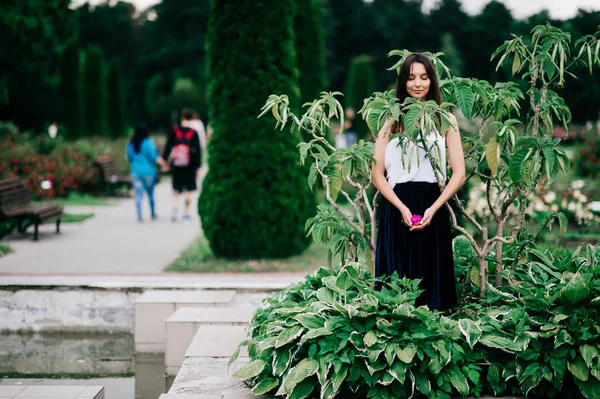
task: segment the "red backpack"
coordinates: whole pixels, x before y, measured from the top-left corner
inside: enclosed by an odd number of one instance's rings
[[[190,162],[190,151],[191,139],[195,133],[194,129],[189,129],[185,132],[182,132],[178,125],[174,125],[173,129],[175,133],[175,144],[172,149],[170,155],[174,167],[185,167],[189,166]]]

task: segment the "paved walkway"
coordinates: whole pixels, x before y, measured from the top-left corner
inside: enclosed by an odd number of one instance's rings
[[[40,226],[40,240],[36,242],[32,241],[32,227],[26,235],[15,234],[3,242],[8,244],[14,249],[13,253],[0,258],[0,274],[75,275],[132,275],[162,273],[163,269],[181,253],[200,233],[200,224],[196,209],[196,198],[193,202],[193,221],[172,223],[170,219],[171,205],[171,189],[169,180],[165,180],[156,187],[155,192],[158,220],[138,223],[133,198],[120,199],[116,205],[88,207],[68,207],[66,213],[95,213],[94,217],[81,223],[61,225],[61,235],[55,234],[55,226],[51,224]],[[149,215],[147,200],[144,206],[145,215]]]

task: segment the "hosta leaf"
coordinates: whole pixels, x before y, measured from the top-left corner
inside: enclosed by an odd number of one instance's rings
[[[433,345],[435,349],[439,352],[439,359],[440,361],[443,366],[447,365],[451,360],[452,353],[447,349],[445,341],[441,340],[440,340],[433,344]]]
[[[266,364],[263,360],[257,359],[243,366],[238,370],[233,373],[232,376],[235,379],[242,381],[258,376],[265,368]]]
[[[577,380],[583,381],[587,381],[589,377],[589,370],[584,360],[581,356],[577,356],[574,361],[569,361],[567,364],[568,369],[573,375]]]
[[[461,332],[465,337],[470,347],[473,348],[478,341],[482,335],[482,331],[480,327],[473,321],[469,319],[460,319],[458,323],[459,328]]]
[[[325,318],[315,313],[306,313],[302,314],[298,314],[293,318],[298,321],[303,326],[307,328],[312,329],[322,328],[325,323]]]
[[[375,331],[370,331],[365,335],[364,340],[364,342],[368,347],[372,346],[376,344],[378,340],[377,333],[376,335]]]
[[[505,337],[500,336],[491,334],[485,334],[480,338],[479,342],[484,345],[490,347],[500,349],[510,353],[519,350],[518,345],[513,341]]]
[[[497,386],[500,382],[501,375],[500,370],[498,366],[494,364],[493,364],[489,367],[487,375],[488,382],[494,386]]]
[[[334,372],[332,376],[332,387],[334,392],[338,392],[343,382],[346,378],[348,373],[348,366],[343,366],[338,372]]]
[[[279,348],[291,342],[301,335],[304,330],[304,327],[300,325],[296,325],[286,329],[278,335],[275,347]]]
[[[559,348],[562,345],[566,343],[573,344],[574,342],[573,338],[571,336],[568,332],[564,330],[560,330],[558,334],[555,337],[555,346],[554,344],[555,349]]]
[[[437,357],[433,357],[430,362],[428,366],[429,371],[434,375],[436,376],[442,371],[443,367],[442,363],[440,361]]]
[[[279,378],[270,378],[260,381],[252,390],[252,392],[256,395],[262,395],[268,393],[279,385]]]
[[[410,343],[406,347],[402,348],[397,348],[396,351],[396,355],[402,362],[407,363],[411,363],[413,359],[416,354],[417,350],[414,344]]]
[[[596,358],[600,355],[597,347],[596,347],[589,345],[584,345],[580,347],[580,352],[588,368],[591,368],[593,359]]]
[[[566,358],[562,357],[564,358],[551,358],[550,360],[550,364],[554,373],[555,377],[555,381],[561,381],[565,378],[564,377],[567,367],[567,365]]]
[[[314,389],[315,385],[314,381],[305,380],[296,385],[296,386],[292,392],[288,399],[303,399],[307,398],[311,394]]]
[[[451,383],[458,392],[463,396],[468,395],[469,391],[469,387],[468,382],[466,378],[463,374],[458,368],[457,366],[453,365],[448,368],[446,372],[449,378]]]
[[[579,272],[569,276],[568,275],[569,279],[566,286],[561,290],[562,298],[566,301],[571,304],[575,304],[587,298],[590,294],[590,290],[581,274]]]
[[[328,328],[326,327],[322,327],[324,328],[312,329],[308,331],[308,332],[304,334],[299,342],[299,346],[300,345],[304,344],[308,340],[324,336],[331,335],[332,331]]]
[[[230,358],[228,362],[228,368],[232,364],[238,359],[240,352],[242,348],[249,345],[252,341],[248,340],[245,340],[239,344],[234,353]]]
[[[394,380],[394,378],[389,372],[385,372],[381,378],[381,379],[378,380],[377,383],[384,386],[389,386]]]
[[[391,368],[390,370],[390,374],[400,382],[398,383],[404,384],[404,383],[406,376],[407,367],[404,363],[400,362],[395,362]]]
[[[319,368],[319,364],[316,360],[304,358],[294,367],[293,367],[285,377],[283,381],[283,384],[287,392],[293,392],[295,387],[301,382],[307,378],[315,374]]]
[[[397,343],[392,342],[387,344],[385,350],[385,357],[388,364],[388,366],[392,366],[393,362],[395,358],[395,352],[398,347]]]
[[[273,374],[277,377],[282,376],[287,370],[291,362],[292,358],[291,356],[292,348],[286,349],[281,349],[275,352],[272,363]]]
[[[596,379],[590,379],[584,382],[576,379],[575,382],[580,391],[584,396],[585,398],[590,399],[597,399],[600,391],[600,382]]]
[[[416,387],[418,391],[429,397],[431,397],[430,396],[432,392],[431,383],[425,374],[417,374],[416,377]]]

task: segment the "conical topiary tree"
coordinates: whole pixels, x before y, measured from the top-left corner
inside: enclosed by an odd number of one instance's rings
[[[73,38],[68,43],[63,51],[61,61],[60,80],[60,93],[61,97],[60,110],[60,121],[64,127],[65,137],[71,140],[78,138],[83,134],[83,120],[82,113],[83,107],[82,98],[81,75],[80,49],[78,38]]]
[[[105,63],[103,53],[101,49],[97,47],[92,47],[87,51],[84,70],[84,110],[86,131],[88,135],[97,136],[108,136],[106,80]]]
[[[369,98],[375,89],[374,76],[374,71],[370,56],[366,55],[354,57],[351,62],[346,84],[345,97],[344,101],[346,107],[352,107],[357,112],[362,108],[364,99]],[[356,125],[359,137],[370,138],[369,130],[366,124],[360,116],[356,115]]]
[[[292,100],[298,102],[297,75],[293,28],[294,0],[212,0],[207,38],[207,72],[209,116],[214,132],[209,147],[209,172],[204,181],[199,207],[204,232],[214,253],[218,256],[237,258],[269,258],[284,257],[299,253],[310,244],[304,231],[305,220],[314,213],[314,203],[305,178],[305,169],[300,166],[296,150],[296,136],[275,131],[273,123],[257,117],[266,98],[272,93],[293,93]]]
[[[126,109],[125,91],[123,83],[123,77],[120,65],[118,61],[115,60],[110,63],[108,75],[108,123],[110,134],[113,138],[122,137],[126,135],[127,118]]]
[[[296,13],[294,25],[295,33],[295,44],[299,74],[299,85],[302,104],[311,101],[318,97],[320,92],[326,90],[325,45],[325,41],[323,29],[323,8],[321,0],[296,0]]]

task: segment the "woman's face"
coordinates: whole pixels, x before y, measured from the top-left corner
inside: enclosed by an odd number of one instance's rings
[[[419,99],[425,98],[429,91],[430,85],[431,82],[427,73],[425,67],[422,63],[418,62],[414,62],[411,66],[411,70],[406,86],[407,93],[412,97]]]

